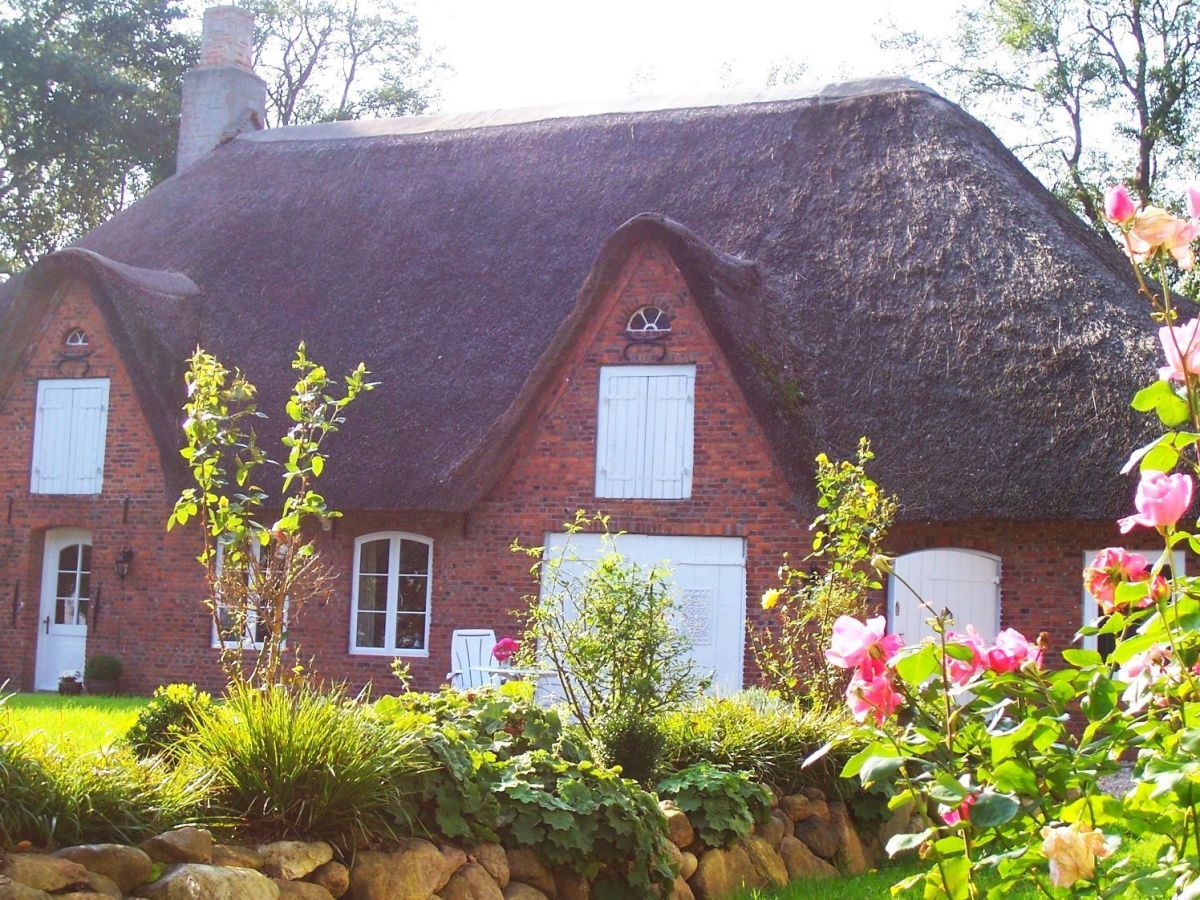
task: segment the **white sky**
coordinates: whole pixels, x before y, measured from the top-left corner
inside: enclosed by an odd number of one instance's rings
[[[938,37],[951,29],[960,4],[943,0],[851,0],[846,3],[772,0],[585,0],[413,0],[426,48],[438,50],[441,60],[453,68],[439,79],[442,113],[625,97],[631,94],[700,93],[729,87],[762,88],[773,64],[802,63],[807,66],[804,81],[824,82],[896,71],[895,63],[877,47],[886,21]]]

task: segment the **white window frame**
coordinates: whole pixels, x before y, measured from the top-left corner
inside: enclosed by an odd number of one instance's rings
[[[353,655],[363,655],[425,658],[430,656],[429,639],[432,614],[431,602],[434,558],[434,541],[430,537],[414,533],[397,531],[385,531],[356,536],[353,553],[351,611],[348,641],[348,652]],[[427,547],[426,593],[424,615],[423,648],[395,648],[395,619],[398,614],[399,563],[401,542],[405,540],[421,543]],[[385,617],[385,647],[357,647],[361,550],[363,544],[386,539],[390,542]],[[422,613],[411,612],[403,614],[418,615]]]
[[[696,364],[678,365],[631,365],[601,366],[598,380],[594,493],[597,498],[612,499],[685,500],[692,497],[694,464]],[[679,493],[656,493],[653,474],[642,477],[650,479],[650,490],[644,490],[635,484],[628,493],[617,490],[609,482],[608,469],[612,466],[610,432],[611,427],[608,397],[609,384],[613,380],[630,377],[651,379],[655,378],[686,377],[688,387],[682,430],[681,467],[679,473]],[[647,445],[653,440],[649,430],[645,427],[643,436]],[[644,465],[651,465],[648,459]],[[647,411],[650,404],[647,398]]]
[[[247,611],[246,626],[246,632],[240,641],[232,640],[221,640],[217,626],[217,621],[220,617],[220,608],[224,605],[218,599],[217,603],[218,609],[211,628],[211,648],[216,649],[262,650],[264,646],[264,641],[251,639],[250,635],[256,633],[258,624],[256,611]],[[215,572],[219,580],[223,565],[223,545],[218,544],[216,548]],[[264,550],[261,544],[257,544],[257,554],[260,561]],[[288,612],[288,604],[285,598],[284,623],[286,628]],[[286,639],[280,645],[286,647]],[[248,582],[251,574],[247,572]]]
[[[110,378],[65,379],[39,379],[37,389],[30,467],[30,493],[50,495],[98,495],[102,493],[104,468],[106,459],[106,445],[109,401],[111,384]],[[69,462],[65,490],[47,490],[40,471],[45,462],[45,455],[53,449],[46,446],[47,440],[58,440],[58,435],[46,435],[46,422],[42,415],[46,391],[56,388],[61,389],[96,388],[103,387],[103,401],[98,440],[98,468],[94,479],[90,479],[86,489],[80,489],[71,479]],[[68,418],[67,454],[78,441],[78,436],[69,433],[73,423]]]
[[[1085,585],[1082,589],[1082,614],[1081,627],[1087,626],[1094,620],[1100,616],[1100,610],[1096,600],[1087,590]],[[1172,575],[1185,575],[1186,555],[1183,550],[1174,550],[1172,554]],[[1098,635],[1083,636],[1081,644],[1082,648],[1095,651],[1098,646]],[[1087,569],[1099,554],[1100,550],[1091,550],[1083,552],[1083,564],[1081,571]],[[1132,553],[1143,553],[1151,567],[1157,560],[1156,550],[1143,551],[1131,550]]]

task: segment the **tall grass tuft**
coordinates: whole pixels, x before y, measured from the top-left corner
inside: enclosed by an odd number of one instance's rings
[[[413,818],[412,780],[430,765],[417,735],[399,731],[380,721],[369,706],[348,699],[342,691],[320,690],[312,686],[255,688],[233,685],[224,703],[201,714],[194,733],[183,738],[182,764],[212,772],[215,810],[229,817],[244,831],[261,839],[320,838],[348,849],[361,842],[396,836],[408,826]]]

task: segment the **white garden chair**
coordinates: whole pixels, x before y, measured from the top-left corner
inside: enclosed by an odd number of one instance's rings
[[[494,676],[484,670],[497,665],[491,654],[496,641],[495,631],[482,629],[455,630],[452,634],[451,657],[451,671],[446,675],[447,682],[462,690],[468,690],[478,688],[493,682]]]

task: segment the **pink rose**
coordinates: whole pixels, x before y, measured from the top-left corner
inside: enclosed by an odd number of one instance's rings
[[[491,652],[493,657],[500,663],[506,663],[520,650],[520,643],[511,637],[504,637],[495,643]]]
[[[950,682],[957,686],[962,686],[986,665],[985,656],[986,652],[985,643],[973,625],[968,625],[965,635],[952,632],[947,634],[947,642],[966,647],[971,650],[972,656],[970,660],[962,660],[947,656],[947,669]]]
[[[939,804],[938,812],[946,825],[952,826],[962,821],[970,821],[970,809],[975,803],[977,799],[976,795],[970,794],[956,807]]]
[[[877,725],[881,725],[902,703],[902,695],[896,691],[887,675],[879,675],[867,681],[856,677],[849,684],[847,690],[847,701],[853,716],[857,722],[863,722],[869,717],[873,717]]]
[[[1115,224],[1124,224],[1134,217],[1136,213],[1136,208],[1126,187],[1122,185],[1118,185],[1109,188],[1105,193],[1105,213],[1107,218]]]
[[[871,618],[864,623],[850,616],[842,615],[835,621],[830,646],[825,653],[827,660],[835,666],[848,669],[861,667],[869,660],[887,660],[897,652],[904,642],[898,635],[885,635],[886,621],[882,616]],[[869,678],[877,674],[875,664],[869,664],[863,676]]]
[[[1194,185],[1188,187],[1186,191],[1186,201],[1189,217],[1193,220],[1200,220],[1200,187]]]
[[[1027,661],[1032,661],[1040,665],[1041,653],[1038,647],[1029,643],[1021,633],[1009,627],[999,633],[993,646],[987,653],[987,666],[999,675],[1016,671]]]
[[[1128,254],[1137,262],[1145,262],[1161,250],[1169,252],[1181,268],[1188,269],[1192,267],[1194,260],[1191,244],[1200,232],[1197,224],[1180,219],[1161,208],[1150,206],[1137,213],[1132,226],[1126,236]]]
[[[1136,514],[1119,520],[1120,531],[1125,534],[1138,525],[1155,528],[1173,527],[1189,508],[1192,502],[1194,485],[1191,476],[1185,473],[1166,474],[1148,469],[1142,473],[1135,497]]]
[[[1107,548],[1099,552],[1094,561],[1083,573],[1085,589],[1096,599],[1105,615],[1111,614],[1116,607],[1115,600],[1115,591],[1117,586],[1122,583],[1143,581],[1149,577],[1146,558],[1138,554],[1129,552],[1121,548]]]
[[[1159,329],[1159,337],[1167,364],[1159,369],[1160,380],[1186,381],[1186,374],[1200,374],[1200,336],[1198,330],[1200,319],[1194,319],[1180,326],[1165,326]]]

